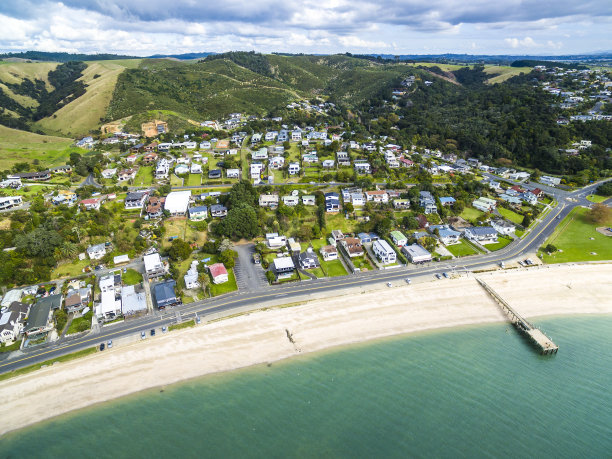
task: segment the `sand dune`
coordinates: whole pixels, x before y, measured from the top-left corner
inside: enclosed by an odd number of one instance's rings
[[[0,382],[0,434],[70,411],[146,389],[204,375],[278,360],[301,354],[382,337],[429,329],[506,320],[497,305],[471,276],[450,280],[435,281],[316,300],[299,306],[260,311],[137,342],[73,361],[59,364],[22,376]],[[547,315],[585,313],[612,313],[612,265],[583,265],[579,266],[559,266],[480,274],[483,279],[521,313],[528,317]]]

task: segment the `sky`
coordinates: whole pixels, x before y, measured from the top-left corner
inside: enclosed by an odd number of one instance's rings
[[[554,55],[612,51],[612,0],[221,0],[12,0],[0,0],[0,52],[29,50],[92,53],[113,53],[143,56],[160,53],[169,54],[242,50],[263,52],[318,53],[440,54],[445,53]]]

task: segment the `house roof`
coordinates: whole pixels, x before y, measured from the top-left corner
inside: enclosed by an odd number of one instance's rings
[[[185,191],[175,191],[168,194],[165,201],[164,205],[164,209],[169,211],[171,213],[186,213],[191,195],[190,189]]]
[[[276,258],[273,260],[274,268],[277,269],[283,269],[292,268],[292,270],[295,266],[291,257],[279,257],[281,258]]]
[[[404,239],[406,239],[406,236],[402,233],[399,231],[393,231],[390,233],[393,238],[397,240]]]
[[[212,277],[215,278],[221,275],[228,275],[227,269],[225,267],[223,263],[216,263],[209,266],[209,270]]]
[[[476,227],[466,228],[466,232],[467,231],[469,230],[472,234],[479,236],[484,236],[492,234],[497,234],[496,230],[492,227],[488,226],[483,226],[485,227]]]
[[[416,257],[429,256],[431,252],[429,252],[421,246],[417,244],[411,244],[413,245],[408,245],[403,247],[403,250],[409,254],[412,258]]]
[[[206,206],[196,206],[189,208],[189,214],[200,213],[207,213],[208,209],[208,207]]]
[[[54,304],[53,297],[57,297],[61,300],[61,295],[54,295],[40,299],[31,307],[26,326],[26,331],[32,330],[38,328],[46,327],[48,321],[50,312]],[[59,301],[58,306],[59,308]]]
[[[155,298],[157,303],[164,302],[176,298],[175,288],[176,282],[173,280],[169,280],[164,282],[156,284],[154,287]]]

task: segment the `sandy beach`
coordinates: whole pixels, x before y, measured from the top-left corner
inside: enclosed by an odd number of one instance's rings
[[[265,310],[178,331],[122,346],[76,360],[59,364],[0,382],[1,417],[0,434],[67,412],[143,390],[209,374],[280,360],[297,355],[388,336],[438,328],[503,321],[507,319],[495,303],[471,275],[449,280],[441,280],[394,287],[312,301],[298,306]],[[519,312],[528,318],[538,316],[591,313],[612,313],[612,264],[595,264],[502,271],[478,275]],[[287,331],[292,335],[293,343],[289,340]]]

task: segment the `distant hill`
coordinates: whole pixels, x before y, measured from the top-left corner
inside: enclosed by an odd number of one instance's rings
[[[216,54],[217,53],[205,52],[200,52],[196,53],[172,54],[157,54],[146,57],[151,59],[160,58],[169,58],[181,60],[188,60],[199,59],[204,58],[210,55]]]
[[[125,59],[133,59],[139,57],[133,56],[110,54],[76,54],[61,52],[26,51],[26,52],[0,54],[0,59],[20,59],[44,62],[56,62],[63,63],[75,61],[91,61]]]

